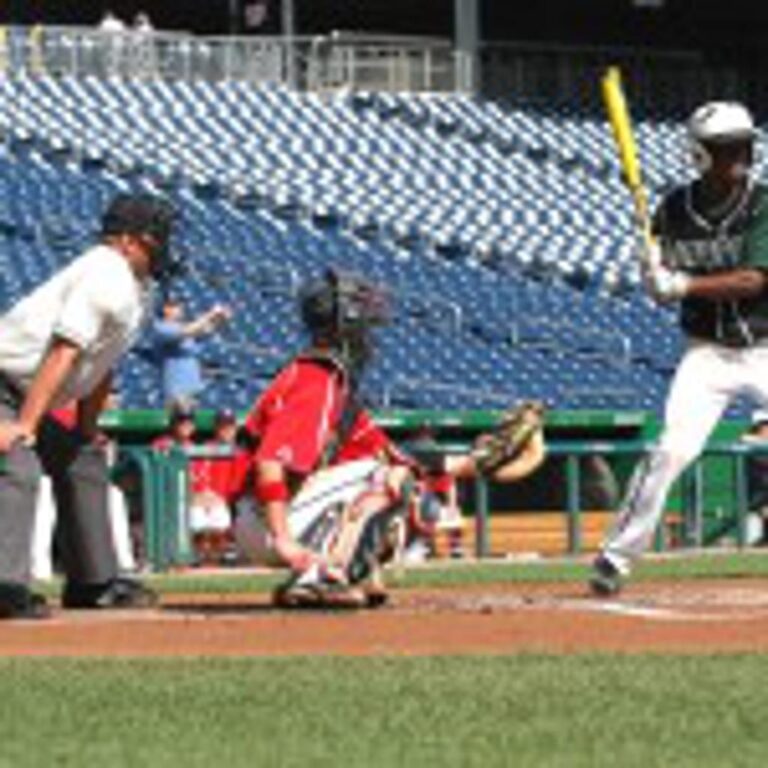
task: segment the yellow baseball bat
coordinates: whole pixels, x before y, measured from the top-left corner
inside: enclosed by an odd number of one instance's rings
[[[639,157],[627,104],[618,67],[613,66],[608,68],[602,78],[601,85],[602,95],[618,153],[622,172],[633,199],[635,221],[642,240],[646,257],[654,252],[650,218],[647,195],[643,182]]]

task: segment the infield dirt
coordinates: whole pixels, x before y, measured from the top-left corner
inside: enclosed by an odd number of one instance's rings
[[[165,595],[158,609],[126,612],[56,611],[53,619],[42,622],[7,622],[0,625],[0,656],[254,656],[299,654],[370,655],[507,654],[525,652],[566,653],[600,651],[608,652],[705,653],[768,650],[768,579],[747,579],[633,583],[618,600],[598,600],[587,595],[583,584],[523,584],[431,589],[397,589],[388,605],[375,611],[317,612],[276,610],[264,594]]]

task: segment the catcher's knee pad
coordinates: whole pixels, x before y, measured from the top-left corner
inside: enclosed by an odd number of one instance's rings
[[[346,569],[348,581],[353,585],[367,579],[376,568],[390,560],[397,548],[397,543],[392,540],[398,536],[398,523],[405,519],[407,506],[400,501],[370,515],[361,528],[357,541],[354,547]]]

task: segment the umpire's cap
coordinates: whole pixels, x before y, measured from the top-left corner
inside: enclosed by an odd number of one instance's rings
[[[156,244],[152,251],[152,270],[155,277],[164,277],[171,265],[169,253],[169,245],[175,214],[173,207],[167,199],[147,193],[120,193],[111,201],[102,218],[102,236],[106,237],[126,234],[131,235],[149,235],[155,240]]]

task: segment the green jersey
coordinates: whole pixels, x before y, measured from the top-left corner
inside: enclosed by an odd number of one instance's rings
[[[673,269],[682,270],[692,275],[712,274],[745,268],[768,270],[768,190],[760,184],[751,185],[718,217],[708,216],[697,210],[696,204],[699,181],[675,189],[664,198],[654,216],[654,230],[661,246],[664,264]],[[717,342],[727,346],[740,347],[751,346],[768,336],[768,291],[755,298],[716,300],[686,297],[681,301],[680,326],[688,336]]]

